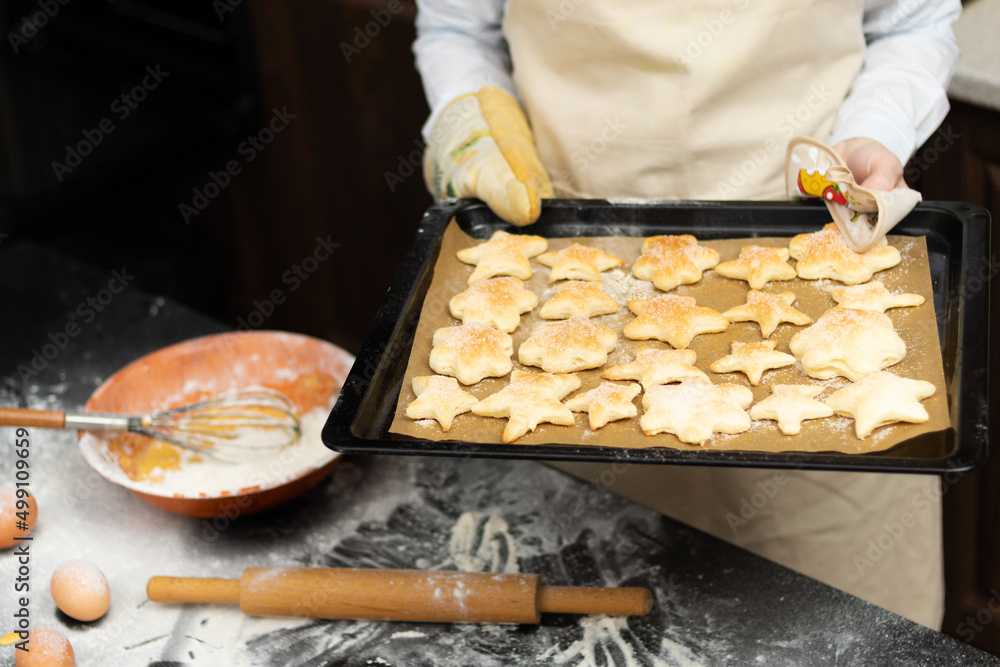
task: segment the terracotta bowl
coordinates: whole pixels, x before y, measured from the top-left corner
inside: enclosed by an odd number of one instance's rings
[[[351,354],[333,344],[303,335],[273,331],[254,331],[217,334],[182,342],[142,357],[112,375],[93,394],[84,407],[89,412],[139,415],[193,402],[207,396],[253,386],[271,387],[287,396],[303,414],[322,409],[327,415],[355,359]],[[107,480],[126,488],[154,506],[182,515],[204,518],[223,516],[229,518],[261,512],[297,497],[319,483],[337,463],[341,454],[324,448],[304,466],[294,462],[275,468],[272,475],[257,475],[245,480],[233,479],[240,476],[227,471],[226,480],[208,486],[232,485],[224,490],[196,491],[187,483],[182,489],[167,478],[155,479],[155,475],[146,475],[136,461],[148,461],[153,454],[178,456],[182,451],[135,434],[112,436],[101,433],[80,432],[80,447],[86,461]],[[178,469],[186,474],[200,463],[178,463]],[[196,471],[211,477],[213,468],[203,467]]]

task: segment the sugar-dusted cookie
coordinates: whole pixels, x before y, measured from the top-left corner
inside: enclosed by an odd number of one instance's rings
[[[512,365],[513,341],[508,334],[478,322],[471,322],[460,326],[446,327],[436,330],[433,336],[429,367],[437,373],[454,377],[466,385],[475,384],[484,378],[502,376],[511,371]]]
[[[747,300],[744,305],[733,307],[721,314],[730,322],[755,321],[760,325],[762,335],[766,338],[770,336],[781,322],[789,322],[796,325],[803,325],[811,323],[812,319],[807,315],[791,307],[796,298],[794,292],[785,292],[778,294],[767,293],[751,289],[747,294]]]
[[[698,245],[696,237],[690,235],[661,235],[647,238],[643,243],[640,256],[633,266],[632,272],[638,279],[650,281],[659,289],[667,291],[681,284],[691,284],[700,280],[704,271],[713,268],[719,261],[719,253],[713,249]]]
[[[473,284],[467,289],[453,297],[448,304],[452,315],[466,323],[478,321],[508,333],[514,331],[519,325],[521,314],[529,311],[538,304],[538,298],[534,293],[524,288],[521,280],[511,277],[504,277],[480,281]]]
[[[615,313],[619,308],[618,302],[602,290],[599,284],[580,281],[569,281],[557,286],[557,294],[544,304],[538,314],[545,319],[565,319],[572,316],[591,317]]]
[[[617,334],[614,330],[583,317],[573,316],[566,320],[544,324],[537,327],[528,339],[523,342],[518,351],[518,358],[521,364],[541,367],[545,371],[551,373],[567,373],[587,369],[601,367],[607,360],[607,356],[617,345]]]
[[[417,376],[412,378],[412,386],[417,398],[406,407],[405,415],[412,419],[433,419],[438,421],[443,431],[449,431],[454,417],[469,411],[478,400],[475,396],[462,390],[455,378],[439,375],[432,376]]]
[[[596,431],[611,421],[637,416],[638,411],[632,400],[640,393],[641,389],[638,384],[632,383],[621,385],[610,382],[604,382],[596,388],[571,398],[564,404],[571,410],[575,412],[588,412],[590,429]]]
[[[537,373],[513,370],[510,384],[498,392],[489,396],[472,406],[472,412],[481,416],[510,418],[501,438],[504,443],[509,443],[532,430],[540,423],[549,423],[571,426],[575,420],[572,411],[559,401],[567,395],[580,387],[581,381],[576,375]]]
[[[903,378],[887,371],[880,371],[865,376],[857,382],[835,392],[826,400],[826,404],[840,415],[851,417],[855,420],[855,431],[858,438],[863,439],[878,427],[897,422],[923,423],[929,420],[928,412],[919,402],[935,393],[935,387],[931,382]]]
[[[615,267],[624,265],[624,260],[599,249],[576,243],[572,245],[562,250],[548,252],[538,256],[537,260],[542,264],[552,268],[549,279],[553,281],[562,279],[592,281],[601,281],[601,272]]]
[[[856,253],[847,246],[835,224],[831,222],[824,226],[821,231],[805,234],[800,234],[792,238],[789,247],[791,257],[797,260],[796,270],[799,277],[806,279],[834,279],[849,285],[859,284],[870,280],[875,272],[896,266],[902,260],[899,251],[894,247],[888,245],[884,237],[869,250],[863,253]]]
[[[694,366],[696,355],[695,351],[689,349],[671,350],[661,350],[653,348],[642,348],[637,352],[635,360],[629,363],[608,367],[603,373],[603,377],[612,380],[623,380],[630,379],[639,380],[645,390],[657,385],[678,382],[686,378],[700,378],[708,380],[708,376],[702,371]]]
[[[779,384],[771,386],[772,394],[752,406],[749,413],[752,420],[776,420],[782,433],[786,435],[797,435],[801,430],[801,422],[805,420],[828,417],[834,414],[833,409],[814,398],[825,389],[820,385],[789,385]]]
[[[637,317],[624,327],[623,333],[628,339],[639,340],[657,339],[668,343],[675,348],[686,348],[695,335],[725,331],[729,323],[718,311],[707,307],[697,306],[694,297],[671,295],[663,295],[655,299],[647,300],[638,299],[628,301],[627,306]]]
[[[731,354],[717,360],[710,365],[710,369],[715,373],[742,372],[746,374],[751,384],[755,386],[759,384],[764,370],[779,368],[794,364],[796,360],[792,355],[775,350],[778,341],[770,340],[764,341],[742,342],[735,341],[731,342]]]
[[[746,411],[754,399],[751,390],[743,386],[728,384],[715,385],[704,379],[685,379],[680,384],[658,385],[647,390],[643,398],[644,413],[640,419],[640,426],[647,435],[662,433],[673,433],[684,443],[702,444],[709,440],[715,432],[734,434],[743,432],[751,428],[751,420]]]
[[[906,352],[905,343],[895,331],[889,318],[884,313],[836,307],[826,312],[811,326],[795,334],[788,343],[791,351],[800,362],[806,374],[817,379],[827,379],[837,376],[843,376],[855,382],[866,375],[890,366],[902,360]]]
[[[888,291],[880,281],[874,280],[865,284],[847,287],[831,288],[827,290],[840,307],[883,312],[889,308],[920,306],[924,301],[924,297],[918,294],[910,293],[894,294]]]
[[[545,252],[548,244],[544,237],[531,235],[513,234],[497,230],[489,240],[478,245],[460,250],[456,253],[459,260],[467,264],[476,265],[475,269],[468,279],[468,284],[498,276],[510,276],[524,280],[530,278],[532,270],[528,259]]]
[[[790,280],[797,276],[796,270],[787,263],[789,252],[787,248],[779,248],[750,245],[742,248],[738,259],[720,263],[714,268],[716,273],[728,278],[746,280],[751,288],[757,290],[761,289],[771,280]]]

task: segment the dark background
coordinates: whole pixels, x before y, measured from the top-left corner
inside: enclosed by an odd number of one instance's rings
[[[415,11],[412,0],[341,0],[172,3],[167,0],[7,0],[0,4],[0,262],[4,246],[27,238],[109,271],[126,269],[140,289],[174,299],[231,326],[290,330],[322,337],[356,353],[430,198],[420,171],[421,127],[428,112],[411,52]],[[1000,467],[995,456],[986,468],[946,488],[945,533],[948,597],[944,631],[959,637],[960,624],[995,607],[1000,597]],[[907,180],[929,199],[972,201],[1000,212],[1000,119],[995,112],[956,103],[948,119],[907,166]],[[1000,614],[991,614],[972,643],[1000,655]],[[244,143],[267,127],[277,112],[292,119],[259,151]],[[149,79],[146,67],[169,73],[129,109],[120,98]],[[80,145],[87,152],[69,174],[52,166]],[[319,238],[338,245],[327,260],[311,263]],[[180,206],[204,205],[186,221]],[[991,373],[991,395],[997,396],[995,373]],[[227,162],[239,169],[226,174]]]

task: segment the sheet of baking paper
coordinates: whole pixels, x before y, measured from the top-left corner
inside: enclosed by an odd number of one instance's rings
[[[889,236],[889,242],[901,251],[902,261],[897,267],[874,274],[890,292],[920,293],[926,300],[920,307],[891,309],[886,312],[908,347],[905,359],[888,369],[903,377],[930,380],[937,388],[936,394],[922,402],[931,417],[925,424],[899,424],[879,428],[863,441],[855,437],[853,420],[841,416],[804,421],[799,435],[783,436],[774,420],[754,421],[751,430],[739,435],[717,434],[705,445],[687,445],[671,434],[645,435],[639,427],[639,417],[613,422],[596,431],[589,430],[587,413],[578,413],[575,426],[542,425],[513,444],[553,443],[631,448],[663,447],[685,449],[863,453],[884,450],[919,434],[947,429],[950,424],[925,240],[921,237]],[[428,440],[451,440],[502,445],[500,437],[507,420],[476,416],[470,412],[456,417],[448,434],[433,420],[411,420],[404,416],[405,407],[414,399],[411,377],[434,374],[427,364],[434,330],[462,323],[449,314],[448,301],[467,287],[466,280],[474,268],[457,260],[456,251],[483,242],[464,234],[453,220],[444,233],[443,244],[419,322],[391,432]],[[635,317],[624,305],[628,299],[653,297],[663,293],[631,275],[631,266],[639,255],[642,237],[581,237],[549,239],[549,250],[559,250],[575,242],[598,247],[627,261],[623,267],[603,273],[602,288],[622,305],[618,313],[594,319],[620,333],[618,343],[604,367],[631,362],[640,347],[671,348],[660,341],[632,341],[621,336],[622,327]],[[825,388],[819,401],[850,382],[843,378],[820,381],[807,377],[798,365],[766,371],[759,386],[753,388],[743,373],[712,374],[709,364],[730,353],[730,341],[761,341],[760,327],[754,322],[734,323],[724,332],[696,336],[689,347],[697,353],[696,366],[706,372],[714,383],[734,383],[752,388],[755,403],[769,395],[771,384],[817,383]],[[698,304],[722,311],[744,303],[749,287],[745,281],[727,279],[707,270],[701,282],[676,288],[671,292],[695,297]],[[798,296],[793,306],[815,319],[836,304],[825,288],[843,286],[836,280],[794,280],[768,282],[763,291],[774,293],[792,291]],[[790,238],[753,238],[702,242],[720,253],[722,262],[737,258],[743,245],[787,246]],[[511,334],[514,345],[514,367],[538,373],[541,370],[517,363],[517,349],[536,327],[548,321],[538,317],[538,307],[523,316],[519,328]],[[532,259],[533,275],[524,285],[540,297],[540,306],[555,294],[548,269]],[[510,376],[485,380],[463,389],[481,399],[505,387]],[[782,323],[771,336],[780,351],[789,352],[788,341],[801,327]],[[581,393],[601,384],[602,368],[577,373],[582,382]],[[634,401],[642,416],[641,393]]]

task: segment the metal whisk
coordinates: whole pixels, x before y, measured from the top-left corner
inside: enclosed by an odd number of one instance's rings
[[[91,413],[67,413],[62,411],[13,408],[0,408],[0,425],[111,432],[126,431],[143,435],[224,461],[243,461],[258,453],[281,449],[297,442],[301,434],[300,422],[294,406],[287,397],[271,389],[257,387],[231,391],[190,404],[141,416]]]

